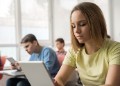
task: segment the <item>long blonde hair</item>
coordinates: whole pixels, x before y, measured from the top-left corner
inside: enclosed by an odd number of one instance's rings
[[[82,3],[81,3],[75,6],[71,12],[70,19],[70,25],[71,25],[71,16],[73,12],[77,10],[81,11],[86,18],[90,28],[90,31],[92,39],[95,40],[95,41],[98,46],[101,45],[102,41],[100,40],[104,40],[107,36],[107,33],[105,20],[103,14],[101,10],[96,4],[89,2],[84,2]],[[84,44],[79,43],[77,39],[75,37],[73,33],[73,31],[72,27],[70,26],[71,28],[71,45],[74,50],[75,51],[76,51],[84,46]]]

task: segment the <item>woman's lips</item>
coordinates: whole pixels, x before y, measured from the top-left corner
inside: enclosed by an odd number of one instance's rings
[[[78,38],[83,38],[83,36],[75,36]]]

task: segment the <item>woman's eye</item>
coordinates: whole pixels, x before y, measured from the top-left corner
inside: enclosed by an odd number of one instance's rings
[[[87,24],[85,23],[80,23],[79,26],[85,26]]]
[[[70,26],[73,28],[75,28],[75,25]]]

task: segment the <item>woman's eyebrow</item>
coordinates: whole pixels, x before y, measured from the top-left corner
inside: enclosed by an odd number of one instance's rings
[[[87,22],[87,20],[81,20],[78,22]]]
[[[87,20],[80,20],[76,22],[80,23],[83,22],[87,22]],[[74,22],[71,22],[71,24],[74,24]]]

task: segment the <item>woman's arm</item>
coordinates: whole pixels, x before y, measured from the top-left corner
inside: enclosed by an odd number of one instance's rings
[[[60,69],[56,76],[55,77],[55,86],[64,86],[67,80],[72,73],[75,68],[67,65],[63,64]]]
[[[115,65],[110,65],[108,71],[106,79],[105,86],[107,85],[110,86],[120,86],[120,65],[117,65],[113,64]]]

